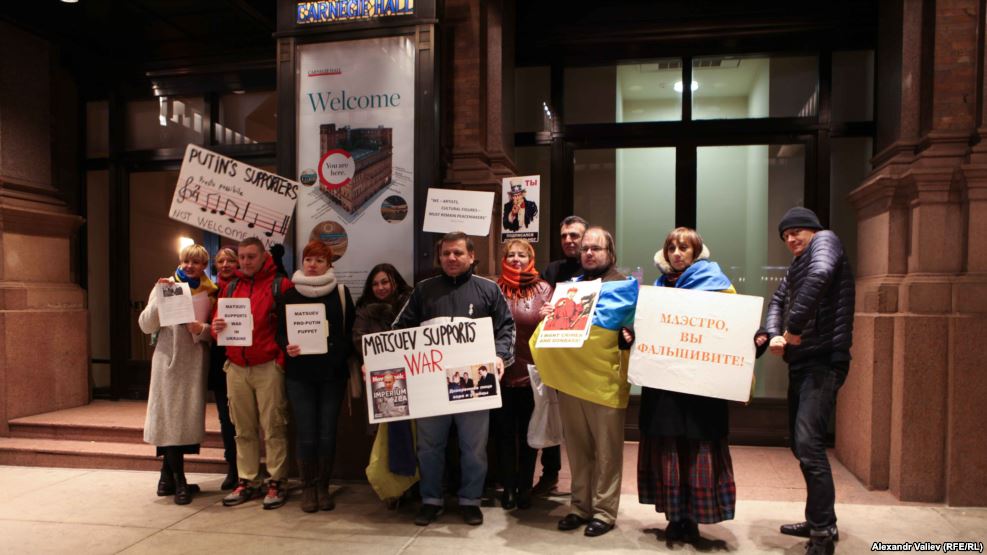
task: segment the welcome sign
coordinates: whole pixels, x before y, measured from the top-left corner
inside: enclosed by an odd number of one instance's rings
[[[375,423],[500,408],[501,398],[495,371],[496,357],[492,322],[489,317],[475,320],[466,319],[445,323],[365,335],[361,342],[366,367],[365,382],[370,422]]]

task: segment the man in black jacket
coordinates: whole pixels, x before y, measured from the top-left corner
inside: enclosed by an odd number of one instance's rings
[[[808,553],[833,553],[838,534],[834,507],[835,493],[831,470],[825,449],[825,438],[838,391],[845,379],[849,368],[854,310],[854,278],[840,240],[832,231],[824,230],[817,216],[810,209],[795,207],[788,211],[779,223],[779,232],[794,259],[769,303],[765,328],[768,332],[757,337],[758,344],[770,339],[769,348],[773,354],[783,356],[790,369],[788,394],[790,435],[793,452],[798,459],[807,485],[806,521],[782,526],[781,533],[810,538]]]
[[[504,367],[513,363],[515,332],[514,320],[500,287],[493,281],[473,274],[474,246],[470,238],[463,233],[455,232],[444,235],[437,247],[437,257],[442,269],[441,274],[418,283],[393,324],[394,330],[468,318],[491,317],[495,343],[497,376],[502,375]],[[416,525],[425,526],[439,517],[443,509],[442,480],[444,471],[446,447],[451,426],[455,421],[461,455],[461,480],[458,493],[460,509],[465,522],[472,525],[482,524],[483,520],[480,504],[487,468],[486,450],[489,431],[489,410],[482,410],[417,419],[417,451],[421,475],[420,488],[423,504],[415,519]]]

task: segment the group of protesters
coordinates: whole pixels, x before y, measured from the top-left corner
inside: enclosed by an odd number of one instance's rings
[[[280,507],[287,501],[287,423],[291,406],[304,512],[334,509],[330,490],[338,416],[347,388],[364,334],[469,318],[491,318],[502,407],[388,423],[388,432],[406,439],[411,470],[419,473],[420,506],[414,522],[425,527],[443,514],[445,489],[456,489],[460,514],[467,524],[482,524],[481,500],[488,480],[487,447],[491,427],[496,455],[493,477],[501,487],[500,503],[504,510],[531,508],[532,498],[554,492],[562,462],[558,445],[541,450],[542,477],[534,484],[538,451],[528,445],[528,429],[536,402],[530,378],[535,367],[543,383],[555,389],[571,476],[569,511],[557,524],[560,531],[581,529],[590,538],[608,533],[617,520],[622,480],[625,420],[630,392],[627,370],[639,284],[618,271],[615,241],[611,233],[575,215],[560,222],[563,257],[537,271],[534,247],[523,239],[506,240],[497,281],[474,274],[476,259],[473,241],[465,233],[446,233],[435,246],[439,273],[410,287],[392,265],[382,263],[371,270],[358,303],[333,275],[331,247],[316,240],[303,247],[301,266],[290,278],[257,238],[242,240],[236,253],[225,248],[216,255],[217,285],[205,275],[210,255],[198,244],[182,250],[176,274],[160,282],[187,282],[193,294],[250,299],[253,327],[250,347],[208,348],[228,325],[214,310],[211,321],[164,327],[158,325],[154,291],[140,319],[141,328],[156,339],[145,436],[163,458],[158,495],[173,495],[175,503],[186,504],[199,489],[185,480],[183,454],[197,452],[204,433],[203,414],[207,385],[215,393],[229,468],[223,505],[238,505],[262,496],[265,510]],[[789,363],[789,429],[792,448],[807,483],[805,521],[781,527],[781,533],[809,538],[808,551],[831,554],[838,539],[832,476],[825,450],[825,439],[836,395],[848,372],[854,306],[852,273],[840,241],[809,209],[798,207],[789,210],[778,225],[779,235],[795,258],[769,303],[766,320],[753,339],[758,356],[767,350]],[[637,475],[639,500],[667,516],[666,540],[696,543],[700,537],[698,525],[734,519],[736,490],[728,442],[728,401],[646,387],[642,388]],[[737,292],[696,229],[680,227],[669,232],[653,259],[661,274],[655,286],[729,293]],[[552,320],[552,291],[562,283],[600,279],[602,283],[585,342],[580,348],[534,349],[544,322]],[[310,355],[288,341],[283,307],[298,303],[324,303],[328,329],[326,354]],[[447,442],[454,427],[459,447],[459,484],[446,484]],[[261,481],[259,432],[263,429],[267,480]]]

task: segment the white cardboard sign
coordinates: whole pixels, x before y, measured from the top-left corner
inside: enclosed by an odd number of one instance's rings
[[[635,341],[630,358],[628,380],[631,384],[691,394],[744,402],[749,400],[755,360],[754,335],[759,326],[763,300],[759,297],[680,289],[656,286],[642,286],[639,293],[635,322]]]
[[[253,324],[250,299],[246,298],[222,298],[218,299],[217,316],[225,320],[226,326],[217,336],[217,345],[224,346],[252,346],[252,334]]]
[[[451,322],[365,335],[362,342],[366,371],[364,376],[370,423],[377,423],[499,408],[501,404],[499,385],[495,371],[496,356],[492,323],[490,317],[479,319],[461,319]]]
[[[297,198],[299,183],[208,150],[199,146],[188,144],[169,212],[169,218],[239,241],[249,237],[259,237],[268,248],[275,243],[283,244]]]
[[[444,233],[460,231],[472,236],[485,236],[489,235],[492,216],[492,210],[495,194],[492,192],[441,189],[429,188],[426,204],[423,232]]]
[[[315,354],[324,354],[328,352],[327,338],[328,334],[328,325],[325,312],[325,305],[321,303],[311,303],[307,304],[289,304],[285,306],[286,318],[287,339],[289,344],[300,346],[302,355]]]

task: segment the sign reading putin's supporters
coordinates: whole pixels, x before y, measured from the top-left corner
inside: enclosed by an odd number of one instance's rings
[[[651,286],[645,286],[640,289],[635,319],[635,342],[631,352],[628,379],[631,384],[671,391],[744,402],[749,401],[755,361],[754,335],[759,327],[763,299],[759,297]]]
[[[496,356],[492,323],[490,317],[478,319],[457,319],[431,325],[364,335],[361,341],[366,369],[364,378],[367,394],[369,421],[375,423],[500,408],[501,400],[496,372]]]

